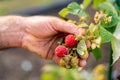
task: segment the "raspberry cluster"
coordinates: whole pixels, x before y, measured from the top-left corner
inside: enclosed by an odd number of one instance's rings
[[[71,34],[70,34],[68,35],[67,35],[62,43],[62,45],[57,46],[55,50],[55,55],[61,58],[60,63],[61,66],[69,69],[72,68],[79,66],[78,65],[80,55],[77,53],[77,43],[80,41],[77,40],[75,35]]]
[[[74,46],[76,46],[77,43],[77,40],[75,40],[75,36],[71,34],[65,37],[65,41],[64,42],[65,42],[65,46],[62,45],[57,46],[55,50],[55,55],[59,57],[63,57],[69,53],[69,49],[68,48],[73,48]],[[67,48],[67,47],[69,47]]]

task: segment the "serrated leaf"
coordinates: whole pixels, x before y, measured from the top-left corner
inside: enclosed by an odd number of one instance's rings
[[[111,42],[112,46],[113,54],[113,64],[119,59],[120,55],[120,41],[119,41],[115,38],[113,38]]]
[[[105,2],[101,4],[97,7],[100,9],[104,11],[109,10],[107,11],[111,11],[116,15],[118,15],[116,10],[114,6],[109,2]],[[99,0],[95,0],[97,1]]]
[[[69,4],[67,8],[71,9],[72,10],[76,9],[80,9],[80,5],[76,2],[73,2]]]
[[[92,1],[93,0],[83,0],[83,4],[84,8],[87,8],[90,4]]]
[[[105,23],[105,21],[103,20],[101,21],[101,25],[106,28],[110,28],[116,26],[118,22],[118,15],[117,11],[113,5],[109,2],[105,2],[99,5],[99,9],[103,11],[107,14],[107,18],[108,16],[112,16],[112,21],[111,22]]]
[[[113,5],[109,2],[105,2],[99,5],[99,9],[101,10],[107,14],[107,18],[108,16],[112,16],[112,21],[108,23],[104,23],[106,22],[102,20],[101,23],[101,25],[105,27],[105,28],[109,28],[113,27],[117,25],[119,20],[118,18],[118,14],[117,11]]]
[[[104,28],[102,27],[100,27],[100,35],[102,39],[102,42],[100,43],[106,43],[111,41],[113,37],[112,33],[111,33]]]
[[[113,34],[115,38],[119,40],[120,42],[120,23],[119,21],[118,25],[117,25],[115,30]]]
[[[78,43],[77,48],[77,53],[82,56],[83,56],[88,53],[86,44],[84,40],[82,40]]]
[[[77,16],[86,18],[87,16],[87,14],[84,9],[83,6],[78,4],[79,3],[73,2],[69,4],[66,8],[62,9],[59,13],[60,16],[64,18],[69,14],[77,15]]]
[[[83,6],[81,6],[77,3],[75,2],[73,2],[69,4],[67,8],[68,8],[69,12],[69,13],[80,16],[87,17],[87,15],[84,9],[83,10]]]
[[[112,18],[111,22],[105,23],[104,19],[103,21],[102,19],[100,24],[104,27],[107,28],[109,28],[113,27],[117,25],[119,20],[118,21],[118,16],[114,14],[116,13],[112,12],[114,11],[108,10],[104,12],[108,15],[106,16],[111,16]]]
[[[113,51],[113,64],[119,59],[120,55],[120,49],[119,51],[120,47],[120,23],[119,21],[118,25],[117,25],[115,30],[113,34],[114,36],[114,37],[111,42]]]
[[[102,3],[108,1],[106,0],[94,0],[93,2],[93,6],[94,8],[98,8],[98,6]]]
[[[96,59],[97,60],[101,59],[102,56],[100,48],[97,48],[96,46],[96,48],[92,50],[92,52],[94,55],[94,56]]]
[[[107,14],[107,18],[108,16],[112,16],[112,21],[107,23],[106,24],[104,20],[101,21],[101,25],[106,28],[110,28],[116,26],[119,20],[118,19],[118,15],[117,11],[113,5],[114,4],[112,4],[109,2],[105,2],[101,4],[100,4],[98,8]]]
[[[69,11],[68,12],[68,8],[63,8],[59,13],[60,16],[64,18],[68,15]]]
[[[70,4],[69,4],[67,8],[68,8],[70,13],[73,14],[77,14],[78,16],[78,14],[81,9],[80,5],[78,3],[74,2]]]

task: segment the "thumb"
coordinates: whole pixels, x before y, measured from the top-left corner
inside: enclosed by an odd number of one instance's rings
[[[59,20],[55,21],[55,26],[54,27],[56,28],[53,28],[57,30],[56,31],[68,33],[75,34],[84,35],[85,33],[85,29],[79,27],[71,23],[65,21],[61,19],[57,19]]]

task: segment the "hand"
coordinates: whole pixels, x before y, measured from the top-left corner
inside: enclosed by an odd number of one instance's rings
[[[59,64],[60,60],[60,58],[56,56],[55,56],[54,52],[56,47],[57,47],[59,41],[67,34],[75,34],[80,33],[78,34],[82,35],[86,32],[84,31],[86,30],[79,28],[73,24],[66,22],[63,20],[56,17],[45,16],[41,16],[25,17],[15,18],[13,19],[14,16],[12,16],[11,23],[9,20],[11,26],[13,27],[10,27],[2,33],[4,33],[2,37],[7,36],[7,39],[2,40],[9,40],[8,44],[9,42],[10,47],[20,47],[25,48],[30,51],[42,57],[43,58],[51,60],[58,64]],[[81,58],[79,63],[79,67],[80,66],[82,67],[86,65],[86,60],[88,56],[84,57],[86,58]],[[17,22],[13,22],[12,20],[16,21]],[[6,31],[6,35],[5,33]],[[12,41],[11,39],[12,37]],[[12,45],[14,46],[11,46]]]
[[[85,33],[84,30],[79,28],[72,24],[66,22],[58,18],[54,17],[50,17],[46,16],[48,17],[40,16],[37,16],[33,17],[29,17],[25,19],[25,23],[26,29],[25,27],[26,31],[25,34],[23,38],[22,45],[23,48],[26,48],[31,51],[35,53],[43,58],[52,60],[57,63],[59,64],[60,57],[59,59],[58,57],[54,55],[55,48],[57,47],[58,43],[65,35],[69,33],[74,34],[78,33],[82,35],[83,34]],[[81,66],[85,66],[86,62],[85,59],[81,59],[79,65]]]

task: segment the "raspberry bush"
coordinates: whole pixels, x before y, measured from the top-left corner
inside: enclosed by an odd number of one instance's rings
[[[71,68],[78,67],[79,58],[82,56],[84,56],[91,52],[92,52],[97,60],[99,60],[100,59],[102,54],[100,49],[101,45],[109,42],[111,43],[112,51],[113,51],[112,56],[113,61],[112,64],[113,64],[119,59],[120,55],[120,49],[119,51],[120,45],[120,25],[120,16],[119,18],[120,12],[118,7],[115,3],[116,7],[114,7],[111,1],[104,0],[96,1],[98,0],[93,0],[93,7],[96,9],[98,9],[99,10],[95,13],[94,18],[90,18],[90,15],[86,11],[87,6],[92,2],[92,0],[85,0],[82,2],[84,3],[79,5],[78,3],[74,2],[70,3],[66,8],[62,9],[59,13],[60,16],[68,22],[72,23],[76,25],[80,28],[82,28],[86,29],[86,34],[82,36],[81,35],[80,33],[76,34],[77,35],[70,34],[67,36],[66,36],[64,41],[56,48],[55,52],[56,56],[61,57],[60,64],[62,66],[66,68]],[[68,17],[69,14],[78,16],[79,20],[73,20]],[[63,52],[58,49],[58,50],[56,49],[60,46],[64,46],[66,48]],[[66,53],[67,52],[69,53]]]

